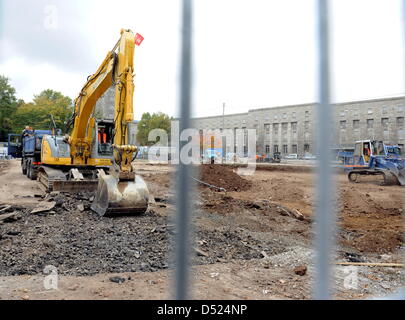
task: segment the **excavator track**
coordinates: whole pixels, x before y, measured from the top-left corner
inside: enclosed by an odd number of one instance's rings
[[[76,180],[68,179],[69,174],[59,169],[54,168],[46,166],[40,166],[38,174],[38,180],[40,183],[40,187],[46,191],[50,192],[53,191],[72,192],[89,191],[93,191],[97,190],[98,183],[98,179],[90,179]]]

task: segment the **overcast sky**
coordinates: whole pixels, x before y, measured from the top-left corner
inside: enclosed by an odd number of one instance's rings
[[[118,39],[121,28],[128,28],[143,35],[145,39],[135,54],[136,88],[134,97],[135,117],[139,119],[143,112],[163,111],[173,116],[177,115],[178,79],[178,56],[180,28],[178,0],[116,0],[112,1],[90,0],[0,0],[0,73],[10,78],[18,96],[28,102],[43,89],[50,88],[75,98],[89,74],[94,72]],[[226,102],[226,113],[246,112],[250,109],[316,101],[316,55],[315,0],[195,0],[194,48],[195,52],[194,115],[202,116],[222,114],[222,103]],[[404,95],[403,56],[401,37],[401,0],[333,0],[332,4],[333,20],[332,24],[334,101],[345,101]]]

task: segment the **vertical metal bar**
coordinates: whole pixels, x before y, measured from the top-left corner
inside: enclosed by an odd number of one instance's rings
[[[189,253],[189,246],[190,204],[190,189],[191,185],[190,176],[190,166],[185,164],[180,160],[178,170],[177,202],[176,223],[175,278],[176,289],[175,298],[179,300],[183,300],[187,298],[189,277],[188,259]],[[182,0],[181,60],[180,73],[180,126],[179,124],[180,134],[185,129],[190,128],[191,105],[192,99],[192,0]],[[180,149],[186,142],[180,141]]]
[[[222,138],[222,155],[221,162],[223,165],[226,152],[225,144],[226,142],[226,140],[223,135]],[[225,108],[225,102],[223,102],[223,106],[222,123],[222,131],[220,132],[224,132],[225,128],[224,129],[224,124]]]
[[[402,25],[401,23],[402,29],[402,54],[405,55],[405,0],[402,0],[402,16],[401,14],[402,21]],[[399,299],[404,300],[405,300],[405,287],[402,287],[402,290],[399,295]],[[402,252],[402,259],[405,264],[405,247],[403,247]],[[402,271],[402,276],[404,276],[405,278],[405,267]],[[403,218],[403,223],[405,226],[405,215]],[[403,239],[405,239],[405,231],[403,234]],[[404,65],[405,67],[405,62]]]
[[[332,225],[334,221],[333,217],[332,194],[333,190],[332,183],[331,153],[330,144],[331,135],[330,130],[331,119],[330,90],[329,32],[329,14],[328,10],[329,0],[317,0],[318,38],[318,55],[319,62],[318,87],[319,101],[317,113],[318,118],[317,133],[317,146],[319,157],[319,163],[317,171],[317,192],[315,234],[316,262],[316,269],[314,291],[314,295],[316,299],[330,299],[331,295],[330,280],[331,282],[330,261],[333,249],[333,229]]]

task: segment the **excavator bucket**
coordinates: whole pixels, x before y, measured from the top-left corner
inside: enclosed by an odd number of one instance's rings
[[[115,177],[111,175],[100,174],[97,192],[94,200],[90,208],[101,216],[127,215],[140,214],[144,213],[148,209],[149,192],[146,184],[142,178],[136,175],[134,181],[120,181]]]
[[[405,171],[404,164],[391,162],[389,161],[384,161],[383,163],[379,163],[385,168],[384,173],[384,184],[387,185],[398,184],[398,182],[401,186],[405,186]]]
[[[398,170],[397,178],[401,186],[404,186],[405,184],[405,168],[404,168],[400,170]]]

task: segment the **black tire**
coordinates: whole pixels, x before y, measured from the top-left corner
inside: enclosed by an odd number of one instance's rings
[[[25,175],[27,175],[27,169],[26,162],[23,158],[21,161],[22,174]]]
[[[359,174],[356,172],[349,172],[348,176],[348,180],[353,183],[359,182],[357,181],[358,177]]]
[[[26,164],[27,170],[26,168],[27,172],[27,176],[30,180],[32,175],[31,170],[31,164],[30,166],[31,161],[29,160],[27,160]]]
[[[36,180],[37,178],[37,171],[34,167],[32,163],[32,160],[29,160],[27,167],[28,167],[28,175],[27,173],[28,178],[32,180]]]

